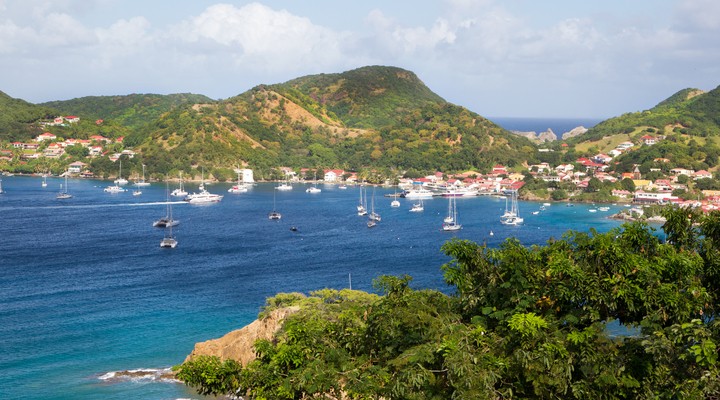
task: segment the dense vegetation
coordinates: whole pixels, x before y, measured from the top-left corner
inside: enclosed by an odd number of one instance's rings
[[[136,94],[112,96],[91,96],[61,101],[54,101],[41,104],[59,111],[63,115],[73,115],[80,116],[84,119],[89,119],[94,121],[98,119],[109,120],[132,130],[142,127],[155,120],[165,113],[175,108],[200,103],[213,103],[213,100],[203,95],[183,93],[181,94],[160,95],[154,94]]]
[[[629,113],[603,121],[592,128],[585,134],[568,140],[569,143],[577,143],[592,140],[596,140],[620,134],[628,134],[639,132],[660,135],[673,132],[703,137],[720,135],[720,87],[705,93],[695,89],[685,89],[680,91],[651,109],[639,112]]]
[[[569,232],[558,240],[551,240],[544,246],[526,247],[510,238],[495,250],[464,240],[450,240],[442,249],[453,260],[442,267],[446,282],[455,289],[450,296],[434,290],[412,290],[409,277],[380,277],[375,283],[383,295],[379,298],[350,291],[323,290],[306,297],[299,295],[281,295],[268,301],[268,308],[300,304],[303,310],[287,318],[275,340],[256,342],[257,359],[245,367],[204,356],[177,367],[178,377],[208,393],[236,393],[262,399],[336,398],[341,392],[354,399],[498,399],[502,398],[625,399],[706,399],[720,396],[720,375],[717,345],[720,341],[716,301],[720,291],[720,212],[703,215],[691,210],[670,208],[663,211],[667,221],[663,227],[668,242],[661,241],[652,229],[641,223],[629,224],[606,233]]]
[[[45,118],[50,118],[57,115],[57,111],[49,107],[34,105],[23,100],[13,98],[0,91],[0,142],[6,141],[7,142],[28,140],[41,132],[38,127],[32,125],[33,122]]]
[[[409,71],[388,67],[368,67],[339,74],[308,76],[279,85],[262,85],[233,98],[198,108],[177,108],[165,114],[153,124],[139,129],[125,140],[128,145],[137,147],[147,159],[156,160],[166,158],[167,162],[154,162],[172,174],[176,169],[192,174],[191,165],[230,166],[246,162],[262,176],[272,176],[272,167],[280,166],[320,168],[340,168],[357,171],[374,170],[387,177],[396,175],[398,171],[424,172],[487,169],[494,164],[518,165],[533,155],[535,148],[528,140],[511,134],[484,118],[464,108],[446,102],[432,92]]]

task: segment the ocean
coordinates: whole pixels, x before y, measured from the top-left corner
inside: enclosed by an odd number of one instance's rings
[[[3,177],[4,194],[0,195],[0,395],[4,399],[158,399],[201,398],[182,384],[165,381],[152,373],[136,379],[115,378],[114,371],[142,369],[161,370],[181,363],[197,342],[219,337],[254,320],[267,298],[279,292],[308,292],[324,288],[373,290],[373,279],[384,274],[413,276],[412,287],[451,291],[442,278],[440,266],[450,260],[439,249],[446,240],[457,237],[495,246],[512,236],[526,245],[541,244],[571,229],[585,231],[592,227],[604,232],[620,224],[606,217],[620,208],[612,205],[607,212],[588,212],[590,205],[553,204],[534,216],[540,203],[519,202],[526,224],[515,227],[502,226],[498,220],[506,205],[503,197],[458,198],[457,207],[462,230],[451,234],[440,229],[448,204],[445,198],[426,200],[424,213],[409,213],[413,200],[400,199],[402,207],[392,208],[385,194],[394,193],[394,188],[376,188],[375,205],[383,220],[372,230],[356,212],[360,189],[354,186],[343,190],[333,185],[320,185],[321,194],[306,193],[307,184],[295,184],[293,191],[276,192],[276,207],[284,216],[277,222],[266,218],[272,209],[275,184],[258,184],[245,194],[227,194],[230,183],[208,185],[209,192],[225,194],[221,203],[207,205],[173,204],[173,216],[181,221],[174,231],[179,243],[176,249],[160,249],[163,230],[152,226],[153,221],[165,215],[166,186],[158,183],[144,189],[140,197],[129,192],[114,194],[102,192],[108,181],[69,179],[68,187],[73,199],[57,200],[55,196],[64,180],[50,177],[44,189],[39,177]]]
[[[495,123],[508,130],[527,132],[533,131],[538,134],[546,131],[550,128],[560,139],[563,134],[579,126],[583,126],[588,129],[603,121],[603,119],[593,118],[531,118],[509,117],[488,118]]]

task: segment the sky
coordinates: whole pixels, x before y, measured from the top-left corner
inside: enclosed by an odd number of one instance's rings
[[[414,72],[430,89],[448,101],[487,117],[565,118],[605,118],[648,109],[685,87],[712,90],[720,85],[720,0],[405,0],[255,0],[0,0],[0,92],[34,103],[102,95],[196,93],[219,99],[231,98],[260,84],[279,83],[310,74],[337,73],[369,65],[397,66]]]

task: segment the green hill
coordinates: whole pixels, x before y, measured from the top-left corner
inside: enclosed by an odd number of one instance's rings
[[[0,141],[25,141],[41,132],[32,123],[39,120],[57,115],[57,111],[49,107],[36,105],[30,103],[20,99],[13,98],[3,92],[0,91]]]
[[[720,87],[705,93],[697,89],[685,89],[678,92],[651,109],[639,112],[629,113],[603,121],[592,128],[585,134],[568,140],[569,143],[578,143],[598,140],[620,134],[637,134],[643,132],[662,134],[678,133],[701,137],[720,136]]]
[[[54,101],[41,104],[58,110],[64,115],[75,115],[80,116],[84,119],[95,119],[111,120],[128,128],[132,129],[141,127],[157,119],[164,113],[174,108],[200,103],[213,103],[214,101],[206,96],[197,94],[184,93],[167,95],[149,94],[136,94],[112,96],[91,96],[62,101]]]
[[[585,134],[566,141],[574,147],[578,155],[610,151],[622,141],[631,141],[637,145],[631,150],[615,158],[615,170],[619,172],[631,172],[635,165],[640,165],[641,172],[645,174],[652,169],[660,169],[664,173],[668,173],[670,169],[677,167],[699,170],[716,170],[720,154],[720,87],[704,93],[697,89],[685,89],[676,93],[652,108],[641,112],[629,113],[604,121],[592,128]],[[642,137],[647,135],[657,138],[659,143],[652,146],[642,146]],[[657,159],[670,160],[659,164]]]
[[[157,161],[157,168],[165,170],[181,169],[191,174],[193,166],[231,167],[244,162],[261,171],[282,165],[294,167],[339,167],[355,170],[375,170],[456,171],[470,169],[488,169],[492,164],[500,162],[511,166],[520,164],[534,153],[535,147],[526,139],[513,135],[486,119],[462,107],[448,103],[425,86],[412,72],[390,67],[365,67],[338,74],[322,74],[298,78],[285,83],[259,86],[225,101],[175,109],[163,115],[153,124],[138,130],[125,139],[128,145],[135,146],[148,158]]]

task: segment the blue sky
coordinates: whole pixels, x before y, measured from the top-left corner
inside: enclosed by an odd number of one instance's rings
[[[428,1],[261,0],[255,1],[165,0],[0,0],[0,92],[35,103],[87,96],[138,93],[200,93],[219,100],[237,95],[259,84],[279,83],[308,74],[340,72],[367,65],[393,65],[413,71],[435,92],[447,100],[488,117],[609,117],[650,108],[684,87],[712,90],[720,84],[720,4],[715,0],[614,0],[592,1],[562,0],[446,0]]]

